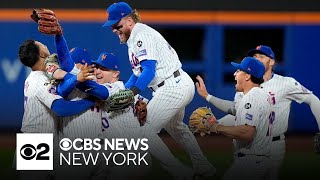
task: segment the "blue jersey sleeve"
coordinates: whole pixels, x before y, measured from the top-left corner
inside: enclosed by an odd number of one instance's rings
[[[138,78],[139,77],[135,76],[135,74],[132,74],[128,81],[125,83],[125,88],[128,89],[132,88],[136,82]]]
[[[141,62],[142,73],[141,74],[134,85],[136,87],[141,91],[145,90],[150,82],[152,81],[155,76],[156,60],[145,60]]]
[[[82,113],[83,112],[88,109],[96,103],[92,100],[88,98],[84,99],[76,101],[68,101],[64,99],[58,99],[52,102],[51,108],[57,115],[58,116],[63,117],[70,116]]]
[[[86,82],[79,83],[77,86],[78,89],[86,93],[96,97],[102,100],[106,100],[109,96],[109,92],[107,88],[104,86],[99,84],[94,81],[84,81]]]
[[[67,73],[64,77],[63,81],[59,84],[57,88],[57,92],[60,96],[64,97],[64,98],[68,96],[76,86],[78,83],[77,78],[78,77],[69,73]]]
[[[57,51],[60,67],[64,70],[68,72],[69,72],[73,69],[74,65],[74,62],[70,55],[68,45],[67,47],[67,43],[63,35],[56,35],[55,38],[55,43]]]

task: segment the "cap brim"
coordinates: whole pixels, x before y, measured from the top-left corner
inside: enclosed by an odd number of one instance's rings
[[[111,20],[107,21],[106,23],[104,23],[102,27],[109,27],[117,23],[119,20]]]
[[[93,63],[91,64],[94,64],[104,67],[104,65],[102,65],[99,61],[95,60],[91,62]]]
[[[231,63],[232,65],[238,69],[242,69],[241,68],[240,64],[232,62]]]

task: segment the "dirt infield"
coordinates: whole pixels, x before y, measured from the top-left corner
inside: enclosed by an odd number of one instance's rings
[[[221,135],[212,135],[203,137],[199,136],[195,136],[200,146],[203,151],[210,151],[215,150],[222,151],[226,151],[232,150],[232,140],[229,138],[225,137]],[[313,136],[311,135],[290,135],[286,137],[287,151],[309,152],[313,150]],[[4,134],[0,135],[0,149],[14,149],[15,147],[16,140],[15,139],[15,134]],[[181,147],[167,134],[161,134],[162,138],[171,150],[176,151],[181,150]]]

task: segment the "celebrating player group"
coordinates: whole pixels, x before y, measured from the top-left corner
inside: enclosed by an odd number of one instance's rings
[[[125,82],[120,81],[119,60],[113,52],[103,52],[93,61],[86,49],[77,47],[70,50],[65,39],[62,28],[55,13],[48,9],[35,9],[30,17],[37,23],[39,32],[52,36],[55,40],[56,54],[51,54],[45,45],[35,40],[27,40],[20,46],[19,53],[20,61],[32,70],[25,82],[24,91],[25,107],[21,131],[25,133],[53,133],[55,144],[64,138],[74,139],[81,138],[135,138],[148,138],[149,165],[151,162],[151,156],[159,161],[164,169],[175,179],[207,179],[215,176],[216,170],[201,151],[194,134],[199,133],[203,135],[213,133],[222,134],[234,140],[234,162],[222,178],[227,179],[276,179],[280,167],[285,154],[285,133],[287,129],[290,105],[293,100],[299,103],[305,102],[309,105],[320,127],[320,105],[319,99],[311,92],[293,78],[285,77],[272,73],[275,62],[275,55],[270,47],[261,45],[249,51],[240,63],[231,63],[235,68],[236,92],[234,101],[220,99],[208,93],[203,79],[198,75],[196,85],[183,69],[177,53],[158,31],[142,23],[137,10],[131,8],[125,1],[111,4],[107,9],[108,17],[103,27],[109,28],[119,37],[120,43],[128,45],[128,55],[132,70],[132,76]],[[149,172],[151,167],[107,166],[102,162],[92,166],[61,166],[55,162],[54,171],[46,171],[20,172],[21,179],[51,179],[121,179],[142,178]],[[217,120],[209,109],[202,107],[194,111],[190,118],[189,127],[183,122],[186,107],[194,98],[195,90],[207,101],[229,115]],[[176,158],[158,135],[163,128],[187,151],[192,163],[192,168],[186,165]],[[153,97],[149,100],[138,94],[149,87],[153,92]],[[58,149],[53,153],[59,153]]]

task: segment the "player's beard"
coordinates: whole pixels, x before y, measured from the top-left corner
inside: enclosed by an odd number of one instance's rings
[[[122,40],[119,36],[120,44],[125,44],[129,38],[131,33],[132,32],[128,29],[124,29],[121,31],[122,35]]]

